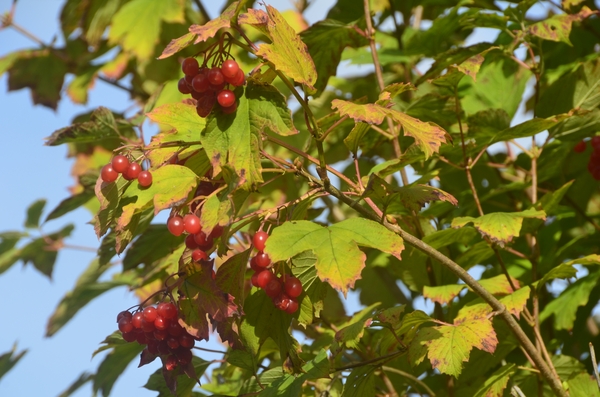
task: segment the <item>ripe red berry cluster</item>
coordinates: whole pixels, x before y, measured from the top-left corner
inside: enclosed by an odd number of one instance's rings
[[[184,94],[190,94],[197,102],[196,109],[199,116],[204,118],[208,116],[217,102],[220,105],[223,113],[230,114],[236,111],[237,105],[235,94],[229,88],[241,86],[245,83],[245,75],[235,60],[230,59],[225,61],[219,66],[207,67],[206,62],[201,67],[195,58],[185,58],[182,63],[182,67],[185,77],[179,80],[178,86],[179,91]]]
[[[146,345],[141,358],[147,363],[160,356],[163,360],[164,366],[168,371],[172,371],[179,365],[185,367],[191,362],[193,354],[191,350],[195,344],[195,339],[177,322],[178,312],[176,307],[173,303],[161,302],[157,307],[149,306],[132,314],[129,310],[120,312],[117,317],[118,327],[125,341],[132,342],[137,341],[140,345]]]
[[[298,303],[297,299],[301,294],[303,290],[300,280],[295,277],[283,275],[281,277],[277,277],[269,266],[271,263],[269,256],[264,251],[266,241],[268,237],[267,233],[263,231],[258,231],[253,238],[253,245],[259,252],[250,260],[250,266],[254,273],[251,280],[253,286],[263,289],[268,296],[273,300],[273,303],[277,308],[290,314],[295,313],[298,309]]]
[[[117,179],[119,174],[122,174],[124,179],[128,180],[128,181],[136,179],[141,187],[149,187],[152,183],[152,174],[148,171],[143,171],[140,164],[134,162],[130,162],[126,156],[122,155],[118,155],[112,158],[110,163],[104,166],[101,171],[101,175],[102,181],[109,183],[113,182]]]
[[[593,149],[587,166],[588,170],[595,180],[600,180],[600,136],[595,136],[591,138],[590,143]],[[574,147],[574,151],[578,153],[584,152],[586,148],[586,142],[582,140]]]
[[[214,243],[214,239],[219,238],[223,232],[223,228],[219,225],[215,226],[209,235],[202,231],[202,226],[199,217],[191,212],[182,217],[178,215],[170,217],[167,223],[167,227],[170,233],[178,237],[185,232],[189,234],[185,240],[186,247],[192,251],[192,260],[195,262],[208,259],[206,252],[212,248]]]

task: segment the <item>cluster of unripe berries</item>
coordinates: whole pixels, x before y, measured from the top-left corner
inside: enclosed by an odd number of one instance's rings
[[[185,368],[191,361],[193,356],[191,349],[195,346],[195,340],[178,322],[178,312],[176,307],[173,303],[163,302],[155,306],[150,306],[132,313],[128,311],[123,311],[118,314],[117,319],[118,327],[122,334],[123,339],[128,342],[137,341],[140,345],[146,345],[141,358],[147,363],[152,361],[157,357],[161,357],[165,368],[170,372],[180,365]]]
[[[268,237],[267,233],[263,231],[259,231],[253,237],[253,245],[259,252],[250,260],[250,266],[254,273],[251,278],[252,285],[259,288],[263,289],[268,296],[273,300],[273,303],[277,308],[290,314],[295,313],[299,307],[297,299],[302,293],[303,289],[301,282],[295,277],[285,274],[278,278],[269,266],[271,263],[269,256],[264,251],[266,241]]]
[[[182,217],[178,215],[170,217],[167,223],[167,227],[170,233],[176,236],[181,236],[185,231],[188,235],[185,240],[186,247],[192,251],[192,260],[195,262],[208,259],[206,252],[212,248],[214,243],[214,239],[219,238],[223,232],[223,228],[218,225],[214,227],[210,234],[203,232],[199,217],[192,213],[188,213]]]
[[[141,187],[149,187],[152,183],[152,174],[148,171],[142,170],[141,165],[135,162],[130,162],[126,156],[122,155],[118,155],[113,157],[110,163],[103,167],[100,174],[103,182],[111,183],[115,181],[120,174],[128,181],[136,179]]]
[[[204,118],[208,116],[217,102],[220,105],[222,112],[226,114],[230,114],[236,111],[237,107],[236,97],[233,91],[229,88],[241,86],[245,83],[245,75],[235,60],[230,59],[225,61],[219,66],[207,67],[205,63],[201,68],[196,58],[185,58],[182,63],[182,70],[186,77],[180,79],[178,83],[178,90],[183,94],[190,94],[197,102],[196,109],[199,116]]]
[[[593,136],[590,141],[593,150],[592,152],[587,166],[588,170],[595,180],[600,180],[600,136]],[[574,147],[574,151],[578,153],[584,152],[586,149],[586,142],[582,140]]]

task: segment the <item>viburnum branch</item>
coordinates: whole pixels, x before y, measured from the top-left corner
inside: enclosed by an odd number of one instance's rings
[[[411,374],[392,367],[384,366],[380,367],[384,371],[391,372],[399,375],[414,382],[423,388],[426,393],[431,397],[436,397],[435,393],[422,381],[418,379],[418,378]]]
[[[519,324],[510,312],[506,310],[503,304],[480,284],[470,274],[454,261],[426,243],[401,229],[399,226],[384,222],[384,226],[399,235],[406,243],[423,252],[431,258],[436,260],[446,267],[462,280],[464,281],[466,285],[492,307],[492,309],[499,312],[501,317],[507,324],[519,342],[521,346],[534,363],[557,396],[564,397],[568,397],[559,378],[554,377],[553,372],[548,365],[540,353],[529,339]],[[355,202],[349,197],[346,196],[333,186],[331,184],[326,190],[345,204],[354,209],[362,215],[372,220],[377,221],[380,219],[381,213],[373,212]],[[322,181],[318,180],[305,171],[301,170],[300,174],[315,183],[323,186]]]

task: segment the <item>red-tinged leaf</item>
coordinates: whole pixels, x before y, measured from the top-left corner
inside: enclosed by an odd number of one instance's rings
[[[429,299],[434,302],[437,302],[441,304],[446,304],[450,302],[459,295],[462,290],[466,287],[466,285],[452,284],[447,285],[439,286],[424,286],[423,292],[423,296]]]
[[[146,347],[141,353],[140,357],[140,361],[138,365],[138,368],[148,364],[154,361],[157,357],[157,355],[150,353]]]
[[[191,395],[193,389],[198,383],[198,378],[204,373],[206,369],[211,363],[210,361],[205,361],[195,355],[192,359],[191,363],[194,369],[193,373],[188,369],[184,367],[184,373],[188,372],[196,375],[192,379],[182,374],[177,370],[167,372],[174,372],[173,377],[176,383],[171,382],[169,385],[165,380],[164,371],[167,370],[162,367],[155,371],[149,378],[147,382],[144,386],[146,389],[159,392],[158,396],[165,397],[172,396],[173,390],[176,390],[178,396],[186,396]]]
[[[587,6],[583,6],[580,12],[573,14],[561,14],[555,15],[545,20],[536,23],[529,26],[529,33],[543,39],[553,41],[561,41],[572,46],[572,44],[569,39],[573,22],[579,22],[587,18],[592,15],[597,14],[597,12],[591,11]]]
[[[203,25],[199,25],[195,24],[189,27],[189,31],[197,36],[194,42],[196,44],[206,41],[215,36],[220,29],[225,28],[229,28],[231,24],[231,20],[236,16],[239,0],[229,5],[225,11],[218,17],[210,21]]]
[[[230,348],[235,349],[245,349],[245,346],[240,336],[238,322],[240,321],[236,316],[227,318],[223,321],[212,321],[213,327],[219,335],[222,342],[226,342]]]
[[[122,178],[117,179],[114,183],[104,183],[101,178],[98,178],[95,188],[95,193],[97,198],[100,203],[100,207],[92,222],[97,236],[99,238],[105,234],[110,226],[115,222],[115,217],[119,212],[119,202],[123,192],[128,185],[129,182]]]
[[[272,63],[276,68],[291,78],[296,82],[304,85],[309,92],[314,92],[317,78],[316,68],[305,44],[283,17],[275,8],[267,5],[268,22],[267,26],[272,42],[271,44],[261,44],[256,54]]]
[[[180,323],[187,329],[189,333],[198,338],[208,340],[208,332],[209,334],[207,315],[216,322],[225,321],[231,316],[240,314],[237,306],[233,302],[233,296],[221,290],[212,276],[212,261],[202,263],[201,270],[186,277],[180,289],[185,294],[185,298],[180,299],[179,303],[182,316]]]
[[[193,43],[196,37],[196,34],[192,32],[189,32],[184,35],[178,38],[172,40],[162,52],[158,59],[163,59],[169,57],[187,47]]]
[[[406,208],[419,212],[423,206],[432,201],[445,201],[457,207],[458,203],[456,198],[450,194],[438,188],[428,185],[416,184],[418,185],[403,186],[395,189],[395,196],[399,199]]]
[[[492,294],[499,296],[500,295],[506,295],[511,294],[515,291],[511,286],[505,275],[500,275],[487,279],[482,279],[478,281],[486,290]],[[511,278],[514,286],[518,289],[520,288],[520,284],[518,280],[514,278]]]
[[[478,298],[468,303],[462,308],[460,310],[454,321],[455,324],[470,320],[487,318],[494,310],[480,298]],[[516,317],[519,318],[527,302],[531,291],[529,286],[522,287],[515,292],[500,299],[500,302],[504,304],[507,310]]]
[[[327,227],[323,227],[315,223],[307,221],[299,221],[287,222],[275,229],[267,241],[265,250],[273,262],[284,260],[308,250],[312,250],[316,256],[317,260],[315,266],[320,279],[346,294],[349,288],[353,287],[365,265],[366,255],[358,249],[358,245],[374,248],[391,254],[399,258],[404,246],[401,238],[380,224],[363,218],[352,218]]]
[[[464,322],[457,325],[446,325],[422,328],[409,347],[409,356],[414,364],[422,362],[425,357],[425,351],[434,369],[438,369],[440,372],[458,377],[462,370],[463,362],[467,362],[473,347],[489,353],[493,353],[498,343],[497,337],[490,320],[486,319],[478,319]]]
[[[379,313],[375,317],[379,322],[388,324],[394,328],[400,325],[401,319],[407,306],[404,305],[394,307],[385,309]]]
[[[475,227],[482,234],[488,237],[493,241],[502,244],[509,242],[515,237],[519,235],[524,218],[534,218],[545,219],[546,215],[544,211],[537,211],[532,208],[525,211],[506,213],[504,212],[490,213],[477,218],[469,217],[459,217],[452,220],[452,227],[457,228],[472,222]]]
[[[265,35],[270,38],[270,34],[267,28],[268,20],[269,16],[265,11],[257,9],[248,9],[246,13],[241,13],[238,18],[238,25],[247,25],[251,26],[255,28]]]
[[[57,54],[48,49],[28,52],[22,52],[20,56],[13,61],[8,72],[8,92],[25,88],[30,88],[34,104],[40,104],[55,110],[61,97],[61,91],[65,75],[67,72],[67,64]]]

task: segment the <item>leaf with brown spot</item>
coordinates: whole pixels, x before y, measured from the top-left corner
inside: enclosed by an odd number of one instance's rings
[[[424,286],[423,291],[423,296],[433,301],[442,304],[447,304],[460,294],[460,293],[467,285],[451,284],[448,285],[438,286]]]
[[[170,40],[170,42],[157,59],[163,59],[169,57],[174,54],[191,45],[196,37],[196,34],[192,32],[189,32],[184,35],[178,38]]]
[[[246,13],[241,13],[238,18],[238,25],[247,25],[251,26],[255,28],[265,35],[270,38],[270,34],[267,25],[269,16],[265,11],[256,9],[248,9]]]
[[[498,343],[497,337],[490,320],[486,319],[477,319],[463,322],[457,325],[446,325],[422,328],[409,347],[409,356],[413,355],[411,360],[415,364],[422,362],[425,357],[425,350],[433,368],[443,373],[458,377],[462,370],[463,363],[468,361],[473,347],[489,353],[493,353]]]
[[[587,18],[592,15],[597,14],[597,11],[591,11],[587,6],[583,6],[581,11],[575,14],[561,14],[555,15],[545,20],[536,23],[529,26],[529,33],[545,40],[554,41],[561,41],[572,46],[572,44],[569,39],[573,22],[579,22]]]
[[[493,311],[492,307],[480,298],[477,298],[463,306],[454,320],[455,324],[475,319],[487,318]],[[508,311],[516,317],[519,318],[522,311],[523,311],[529,297],[531,291],[529,286],[522,287],[515,292],[500,299],[500,302],[505,305],[507,311]]]

